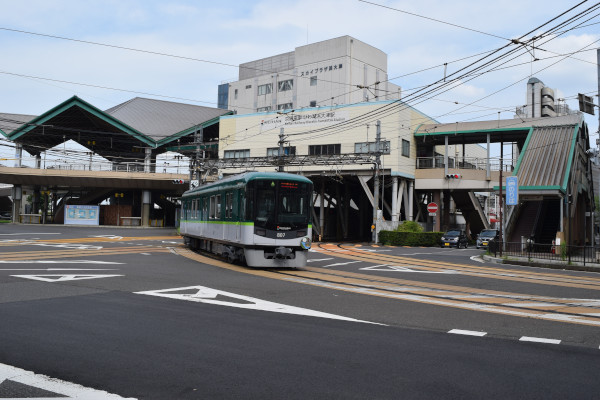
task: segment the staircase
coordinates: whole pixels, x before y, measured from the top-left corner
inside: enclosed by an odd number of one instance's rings
[[[541,209],[543,202],[539,201],[532,201],[530,202],[525,202],[520,211],[517,222],[513,231],[510,236],[509,242],[521,242],[521,237],[529,238],[534,232],[537,217]],[[544,219],[542,215],[540,219]]]

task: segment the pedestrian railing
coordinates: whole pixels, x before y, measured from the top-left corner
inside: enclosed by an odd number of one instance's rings
[[[490,253],[497,257],[502,253],[502,256],[526,258],[531,261],[536,260],[549,260],[558,262],[571,263],[573,262],[587,264],[600,264],[600,247],[596,246],[578,246],[562,244],[561,245],[534,243],[536,242],[505,242],[502,248],[502,252],[500,252],[501,243],[497,242],[490,242],[489,249]]]

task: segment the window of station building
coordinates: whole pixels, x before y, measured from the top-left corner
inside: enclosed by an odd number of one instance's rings
[[[278,90],[279,92],[292,90],[293,88],[293,79],[288,79],[290,80],[286,80],[278,82]]]
[[[291,109],[293,107],[293,103],[286,103],[282,104],[279,104],[277,107],[278,111],[279,110]]]
[[[235,89],[234,92],[234,99],[237,100],[238,98],[238,89]]]
[[[252,87],[252,85],[246,85],[245,89],[246,88],[247,89],[251,89]]]
[[[355,143],[355,154],[372,153],[376,152],[376,142],[361,142],[359,143]],[[382,154],[390,154],[390,141],[380,141],[380,150]]]
[[[224,158],[246,158],[250,157],[250,150],[248,149],[245,149],[241,150],[228,150],[224,151]]]
[[[408,140],[402,139],[402,156],[406,157],[410,157],[410,143]]]
[[[261,107],[257,108],[257,112],[266,112],[271,111],[271,106],[267,106],[265,107]]]
[[[310,86],[317,86],[317,76],[311,76],[310,79]]]
[[[317,102],[314,100],[312,101],[310,101],[309,106],[311,107],[315,107],[317,106]]]
[[[296,153],[296,147],[294,146],[285,146],[287,147],[283,147],[283,155],[295,155]],[[275,157],[279,155],[279,150],[278,146],[273,148],[267,148],[267,157]]]
[[[341,152],[341,144],[326,144],[324,145],[309,145],[309,155],[329,155],[340,154]]]
[[[264,95],[272,93],[272,83],[268,83],[270,84],[259,85],[258,88],[258,95]]]

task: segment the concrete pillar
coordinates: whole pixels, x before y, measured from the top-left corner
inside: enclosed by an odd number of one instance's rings
[[[413,210],[414,190],[414,181],[408,181],[408,203],[407,218],[409,221],[413,221]]]
[[[321,183],[320,202],[320,215],[319,220],[321,229],[321,233],[319,237],[319,241],[321,241],[324,236],[325,232],[325,205],[324,207],[325,198],[324,194],[325,190],[325,187],[324,178]]]
[[[39,154],[38,153],[35,157],[35,168],[40,169],[41,169],[41,155]]]
[[[15,154],[14,167],[21,167],[22,165],[22,154],[23,148],[22,144],[18,143],[15,143]]]
[[[399,219],[399,209],[397,200],[398,190],[398,178],[393,176],[392,181],[392,221],[398,221]]]
[[[12,199],[13,203],[12,210],[12,223],[16,223],[20,222],[20,218],[22,199],[22,185],[14,185],[12,189]]]
[[[445,136],[444,138],[445,142],[444,159],[444,174],[447,175],[448,173],[448,164],[449,160],[448,153],[448,136]]]
[[[146,173],[150,173],[151,171],[152,150],[151,148],[145,148],[145,155],[144,172]]]
[[[151,201],[151,192],[147,190],[142,191],[142,206],[141,215],[142,219],[141,224],[142,226],[147,227],[150,225],[149,222],[150,211]]]
[[[433,230],[437,232],[441,231],[441,218],[442,214],[441,199],[441,191],[434,191],[433,194],[433,202],[435,202],[438,206],[438,212],[435,218],[435,222],[433,228]]]
[[[449,229],[450,223],[450,211],[451,201],[450,191],[448,190],[443,190],[442,197],[443,195],[442,203],[443,201],[442,212],[442,219],[443,217],[442,226],[442,230],[445,231]]]
[[[490,133],[488,133],[487,136],[487,150],[486,169],[486,178],[487,180],[491,180],[491,176],[490,157]]]

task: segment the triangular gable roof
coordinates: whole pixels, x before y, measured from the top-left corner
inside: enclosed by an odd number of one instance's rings
[[[41,115],[35,118],[11,132],[7,137],[13,141],[23,136],[35,128],[44,124],[60,114],[73,107],[77,107],[97,117],[124,132],[134,137],[149,146],[156,147],[155,141],[137,130],[131,127],[109,114],[88,103],[76,96],[74,96]]]
[[[0,133],[7,137],[15,130],[37,117],[38,116],[32,115],[17,114],[7,113],[0,113]]]
[[[160,146],[192,133],[201,126],[206,127],[217,123],[221,115],[232,114],[227,110],[145,98],[138,97],[104,111],[107,113],[150,137]]]

